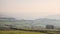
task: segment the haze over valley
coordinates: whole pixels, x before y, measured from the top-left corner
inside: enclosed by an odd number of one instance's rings
[[[5,21],[13,21],[14,23],[13,24],[18,24],[21,25],[21,24],[30,26],[32,24],[33,26],[40,26],[41,25],[41,26],[45,26],[45,25],[54,25],[54,26],[60,26],[60,0],[0,0],[0,17],[3,17],[4,19],[6,19]],[[4,24],[12,24],[12,22],[11,23],[9,22]],[[4,21],[3,18],[2,21]],[[12,20],[10,18],[12,18]],[[9,18],[7,19],[7,18]],[[14,19],[14,18],[16,18]]]

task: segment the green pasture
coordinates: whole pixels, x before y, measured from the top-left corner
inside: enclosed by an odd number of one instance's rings
[[[0,34],[46,34],[44,33],[38,32],[34,32],[24,31],[15,30],[11,30],[5,31],[7,30],[3,31],[0,31]]]

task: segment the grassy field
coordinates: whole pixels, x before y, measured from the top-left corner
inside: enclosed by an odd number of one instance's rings
[[[36,32],[32,32],[24,31],[14,30],[10,30],[8,31],[0,31],[0,34],[44,34],[46,33]]]

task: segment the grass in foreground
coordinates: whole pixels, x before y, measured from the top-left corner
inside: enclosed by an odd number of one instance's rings
[[[43,33],[37,32],[33,32],[23,31],[15,30],[11,30],[9,31],[0,31],[0,34],[45,34]]]

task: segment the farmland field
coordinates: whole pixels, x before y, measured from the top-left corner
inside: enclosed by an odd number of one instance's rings
[[[13,30],[7,30],[9,31],[6,30],[4,31],[0,31],[0,34],[44,34],[46,33],[37,32],[33,32],[25,31]]]

